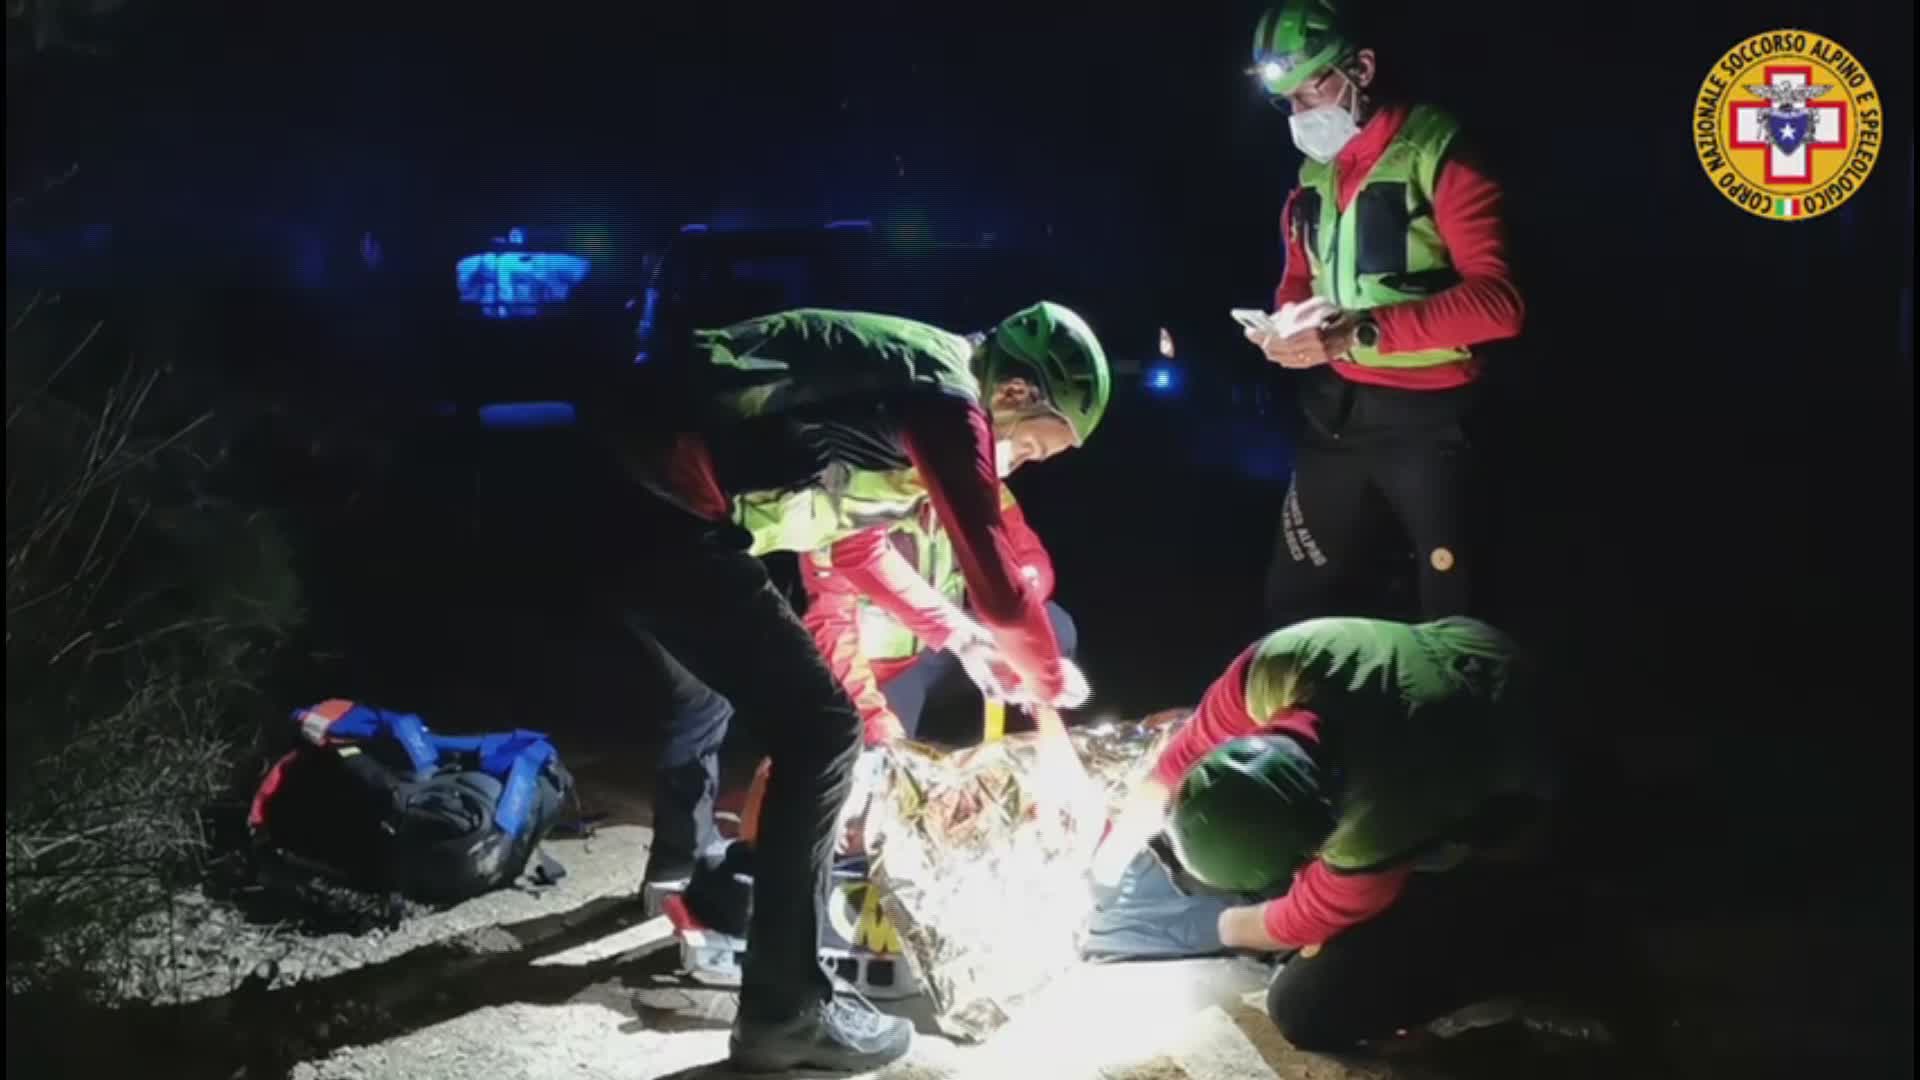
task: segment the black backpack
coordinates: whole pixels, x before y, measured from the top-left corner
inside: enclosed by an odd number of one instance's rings
[[[257,853],[310,870],[354,888],[436,905],[452,904],[516,882],[532,863],[536,881],[557,882],[565,870],[538,849],[574,793],[574,782],[544,734],[524,730],[484,736],[444,736],[431,733],[419,718],[336,699],[292,714],[303,741],[274,764],[256,791],[248,821]]]

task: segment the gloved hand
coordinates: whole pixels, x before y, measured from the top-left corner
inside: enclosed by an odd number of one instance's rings
[[[1275,338],[1284,338],[1319,325],[1339,314],[1340,309],[1326,299],[1316,296],[1304,301],[1284,304],[1269,320],[1269,334]]]
[[[1083,707],[1092,695],[1090,685],[1083,672],[1072,662],[1063,658],[1060,662],[1063,681],[1063,690],[1052,701],[1042,701],[1015,675],[1006,693],[1006,701],[1025,708],[1048,707],[1058,710],[1071,710]]]
[[[1259,348],[1270,362],[1292,370],[1302,370],[1347,357],[1351,349],[1351,329],[1341,333],[1341,311],[1328,301],[1315,297],[1302,302],[1282,305],[1281,310],[1270,317],[1268,326],[1260,329],[1247,328],[1246,337]]]
[[[1090,684],[1082,671],[1071,661],[1063,658],[1060,663],[1064,679],[1063,690],[1054,700],[1046,703],[1056,709],[1072,710],[1083,707],[1091,696]]]
[[[960,620],[943,646],[960,661],[971,680],[986,697],[1029,708],[1040,706],[1071,710],[1083,707],[1092,693],[1085,675],[1071,661],[1060,659],[1062,690],[1051,700],[1041,700],[1027,686],[1027,681],[1006,658],[991,631],[969,619]]]
[[[970,679],[987,698],[1002,700],[1008,700],[1011,693],[1010,684],[1017,684],[1018,680],[1001,656],[997,645],[989,633],[969,628],[956,633],[947,642],[946,647],[959,661]]]

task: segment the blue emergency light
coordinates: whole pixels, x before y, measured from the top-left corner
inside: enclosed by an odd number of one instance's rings
[[[591,260],[571,253],[526,250],[527,238],[525,229],[515,226],[493,241],[500,250],[475,253],[456,262],[456,279],[460,301],[476,306],[484,317],[498,319],[537,317],[544,304],[565,301],[591,270]]]
[[[481,405],[476,412],[482,427],[494,430],[537,430],[570,426],[577,420],[577,411],[571,403],[559,401],[530,401]]]

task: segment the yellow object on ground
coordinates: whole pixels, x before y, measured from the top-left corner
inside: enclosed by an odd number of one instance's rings
[[[991,742],[1003,738],[1005,734],[1005,702],[987,697],[984,702],[983,735],[983,742]]]

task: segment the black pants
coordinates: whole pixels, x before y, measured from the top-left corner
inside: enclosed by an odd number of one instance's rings
[[[717,854],[722,842],[713,814],[719,786],[719,754],[735,713],[731,702],[686,668],[663,647],[640,618],[632,617],[639,645],[669,693],[665,736],[653,795],[652,818],[653,833],[646,876],[649,880],[687,877],[700,855]]]
[[[754,906],[741,995],[741,1012],[755,1020],[781,1019],[833,992],[818,956],[820,917],[829,887],[834,823],[848,795],[851,769],[860,747],[862,729],[855,708],[820,657],[813,641],[758,559],[747,554],[747,535],[736,527],[706,523],[651,496],[611,511],[634,519],[602,523],[603,534],[626,541],[607,553],[616,601],[658,645],[653,657],[671,663],[679,694],[698,684],[719,702],[706,706],[713,717],[730,702],[773,760],[755,860]],[[710,759],[704,740],[715,736],[711,729],[669,749],[684,760]]]
[[[1373,615],[1424,620],[1471,613],[1469,585],[1472,568],[1469,512],[1473,460],[1460,420],[1467,404],[1458,391],[1418,392],[1359,386],[1322,372],[1302,401],[1307,427],[1300,440],[1268,574],[1266,593],[1268,621],[1275,628],[1320,615]],[[1418,605],[1386,605],[1370,586],[1383,566],[1402,564],[1409,543],[1417,566]]]
[[[1400,898],[1381,915],[1338,934],[1313,957],[1295,955],[1275,974],[1268,991],[1268,1013],[1287,1040],[1303,1050],[1336,1052],[1386,1038],[1489,998],[1562,988],[1571,951],[1555,944],[1580,935],[1573,924],[1575,907],[1551,875],[1538,867],[1471,862],[1444,874],[1415,874]]]

